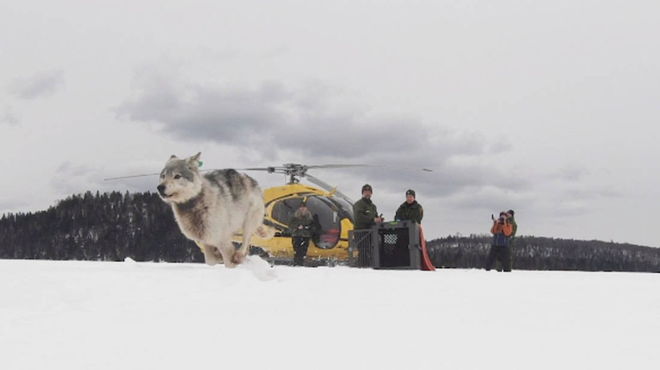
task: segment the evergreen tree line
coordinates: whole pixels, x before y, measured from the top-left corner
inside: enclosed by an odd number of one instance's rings
[[[137,261],[203,262],[203,255],[197,246],[182,235],[175,221],[171,208],[154,193],[126,193],[114,192],[101,194],[88,192],[81,195],[73,195],[44,211],[32,213],[5,214],[0,219],[0,258],[16,259],[85,260],[120,261],[129,256]],[[516,254],[515,269],[541,270],[627,271],[645,271],[660,272],[660,249],[627,244],[610,243],[599,241],[582,241],[524,236],[518,236],[516,240]],[[432,240],[427,243],[431,259],[437,267],[458,268],[483,268],[492,237],[488,235],[472,235],[467,237],[453,236]]]
[[[515,240],[515,257],[513,269],[532,270],[560,270],[605,271],[653,272],[660,272],[660,248],[656,248],[627,244],[607,242],[594,240],[590,241],[560,239],[528,236],[518,236]],[[434,240],[427,243],[430,258],[436,267],[459,268],[483,268],[492,242],[492,235],[483,234],[464,237],[456,236],[450,236]]]
[[[3,215],[0,221],[0,258],[11,259],[88,260],[120,261],[127,257],[142,261],[203,262],[203,255],[197,246],[182,235],[176,223],[170,206],[166,205],[157,195],[149,192],[135,194],[115,192],[101,194],[88,192],[82,195],[73,195],[45,211]]]

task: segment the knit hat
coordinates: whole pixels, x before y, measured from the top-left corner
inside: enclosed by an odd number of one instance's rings
[[[371,185],[367,184],[364,184],[362,188],[362,192],[369,190],[367,191],[373,191]]]
[[[512,216],[514,216],[515,215],[514,210],[508,210],[507,213],[508,213]]]
[[[414,190],[410,189],[409,188],[406,192],[406,196],[411,195],[414,197],[416,197],[416,194]]]

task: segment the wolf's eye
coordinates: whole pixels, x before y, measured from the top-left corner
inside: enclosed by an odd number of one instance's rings
[[[177,180],[181,178],[181,175],[178,174],[174,176],[174,179]]]

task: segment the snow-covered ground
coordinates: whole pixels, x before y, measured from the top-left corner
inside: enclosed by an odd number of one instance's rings
[[[252,258],[248,264],[233,270],[199,264],[74,262],[0,260],[0,369],[140,369],[398,369],[648,369],[660,367],[660,275],[625,273],[536,272],[518,271],[508,274],[476,270],[388,271],[341,267],[301,268],[278,266],[271,269],[264,261]]]

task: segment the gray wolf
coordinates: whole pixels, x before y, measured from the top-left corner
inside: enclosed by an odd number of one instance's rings
[[[205,261],[210,266],[222,261],[226,267],[234,267],[242,262],[248,254],[251,237],[256,234],[260,237],[268,239],[274,235],[274,229],[263,224],[265,210],[263,195],[257,180],[231,169],[217,170],[201,175],[199,171],[201,153],[185,159],[180,159],[173,155],[167,162],[160,175],[160,182],[157,189],[162,200],[171,205],[177,222],[183,234],[198,244],[204,253]],[[240,248],[235,248],[231,237],[243,231],[243,241]]]

